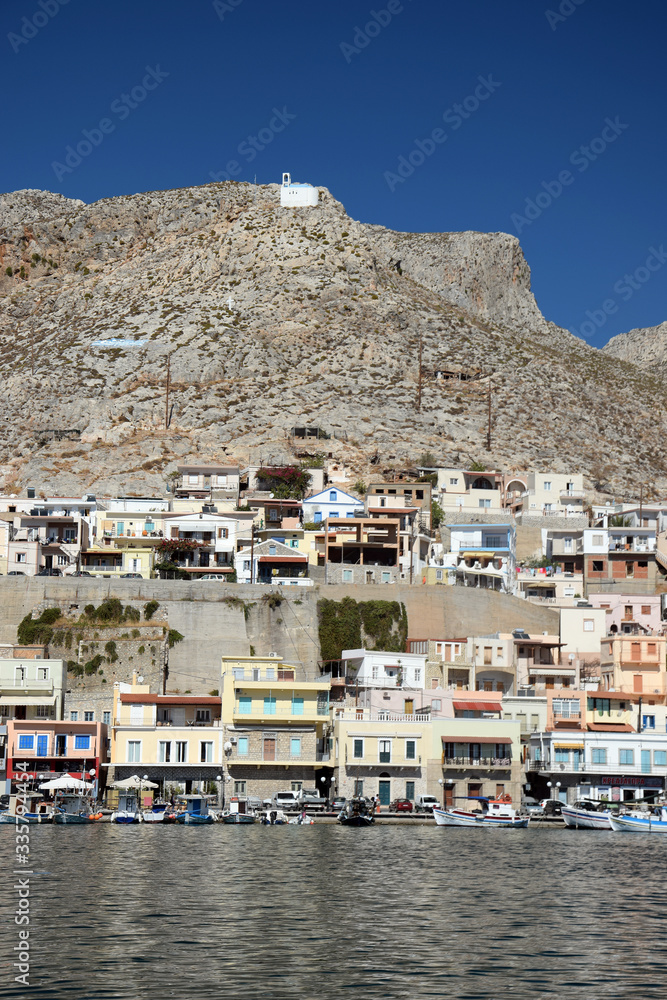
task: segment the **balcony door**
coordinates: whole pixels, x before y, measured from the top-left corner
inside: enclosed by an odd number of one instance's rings
[[[37,756],[42,757],[47,756],[48,752],[48,735],[37,735]]]
[[[651,751],[641,749],[641,772],[645,774],[651,774]]]
[[[275,737],[264,737],[263,744],[263,759],[266,761],[276,761],[276,741]]]

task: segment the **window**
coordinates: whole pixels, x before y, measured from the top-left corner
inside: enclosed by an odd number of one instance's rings
[[[552,484],[551,481],[544,481],[543,486],[544,490],[547,491],[551,491]]]
[[[208,741],[200,741],[200,763],[212,763],[213,749],[213,743]]]
[[[276,700],[275,696],[268,696],[264,698],[264,703],[263,714],[276,715]]]
[[[66,556],[60,554],[57,558],[57,563],[59,566],[63,566],[68,564],[68,560]],[[68,538],[64,540],[68,541]]]
[[[292,781],[290,787],[292,791],[296,792],[300,792],[303,786],[303,781]]]
[[[276,554],[276,546],[274,545],[270,545],[269,548],[269,555],[271,556],[275,556]]]
[[[210,709],[196,709],[196,720],[198,723],[205,722],[210,722]]]
[[[50,718],[53,710],[51,706],[38,705],[36,714],[38,718]]]
[[[415,781],[406,781],[406,785],[405,798],[410,800],[414,800],[415,794]]]
[[[363,779],[356,779],[354,785],[354,797],[363,797],[364,793],[364,783]]]
[[[554,698],[552,702],[552,708],[553,714],[565,718],[576,717],[580,715],[580,699],[560,699]]]
[[[106,711],[104,712],[103,713],[103,724],[108,725],[112,724],[111,723],[111,713],[110,711]]]
[[[74,722],[78,721],[78,711],[75,710],[70,712],[70,721]]]
[[[647,645],[647,655],[651,656],[655,656],[657,648],[656,643],[650,642]]]
[[[654,764],[657,766],[667,766],[667,751],[654,751]]]
[[[75,750],[89,750],[91,746],[91,739],[90,735],[75,735]]]
[[[626,561],[625,566],[625,572],[626,578],[634,577],[634,563],[631,561]]]
[[[84,711],[84,721],[89,722],[93,722],[94,720],[94,711]]]
[[[329,502],[337,502],[337,491],[333,490],[332,489],[329,493]]]
[[[391,740],[378,740],[379,748],[379,759],[380,763],[390,763],[391,759]]]
[[[191,485],[197,485],[199,481],[199,479],[198,475],[193,474],[189,474],[188,477],[188,483]]]
[[[537,746],[534,749],[533,760],[538,762],[542,760],[542,751],[541,747]]]
[[[379,679],[379,666],[377,665],[373,665],[372,668],[372,679]]]
[[[634,750],[630,749],[619,749],[619,765],[634,765]]]
[[[292,700],[292,715],[304,715],[304,698],[300,697],[294,696]]]
[[[249,696],[239,696],[238,713],[241,714],[251,714],[252,710],[252,698]]]
[[[415,683],[420,683],[421,681],[421,668],[415,668],[414,671],[414,679]]]
[[[607,749],[601,747],[599,748],[593,748],[591,754],[591,760],[593,764],[603,764],[603,765],[607,763]]]
[[[642,715],[642,727],[644,730],[651,729],[655,729],[655,715]]]
[[[127,762],[132,763],[137,763],[141,761],[141,741],[132,741],[127,742]]]
[[[300,737],[292,737],[290,740],[290,757],[301,757],[301,742],[302,742]]]
[[[237,743],[237,752],[238,756],[247,756],[249,752],[249,737],[239,737]]]
[[[490,508],[491,504],[491,503],[490,499],[479,499],[478,502],[478,507],[483,509]]]
[[[237,796],[241,796],[246,795],[246,780],[238,780],[234,782],[234,794]]]
[[[416,760],[416,740],[406,740],[405,749],[405,756],[406,760]]]
[[[600,547],[604,545],[604,536],[601,534],[592,534],[592,545],[596,547]]]
[[[19,735],[18,748],[21,750],[33,750],[34,746],[34,736],[22,734],[23,735]]]
[[[563,539],[564,551],[566,553],[571,553],[573,545],[573,539],[570,537],[566,537]]]
[[[162,763],[167,763],[171,762],[171,753],[172,745],[170,741],[159,741],[158,746],[158,761]]]
[[[504,541],[501,535],[497,534],[492,534],[490,535],[486,535],[484,539],[484,548],[499,548],[503,547]]]
[[[592,560],[592,572],[603,572],[604,566],[604,562],[601,560]]]
[[[390,583],[391,577],[391,573],[388,571],[383,571],[381,575],[381,582],[384,583]]]
[[[440,711],[442,706],[441,703],[441,699],[432,699],[431,704],[431,708],[433,712]]]
[[[583,630],[587,632],[594,632],[594,619],[584,619],[583,624]]]
[[[449,482],[450,485],[457,485],[458,481],[458,478],[456,477],[450,477]]]
[[[344,569],[342,572],[342,583],[349,583],[353,582],[353,571],[349,569]]]
[[[364,743],[363,739],[354,739],[353,744],[353,757],[357,759],[362,759],[364,756]]]
[[[641,646],[640,642],[631,642],[631,661],[640,661],[641,657]]]
[[[176,749],[176,762],[183,763],[187,762],[187,757],[188,745],[187,741],[176,741],[175,747]]]
[[[555,761],[558,763],[569,763],[569,750],[562,748],[555,748]]]
[[[651,613],[651,606],[647,605],[642,605],[641,608],[641,614],[644,615],[650,615]]]

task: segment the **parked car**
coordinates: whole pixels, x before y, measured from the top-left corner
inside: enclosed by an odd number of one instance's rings
[[[340,796],[336,796],[328,803],[328,807],[330,811],[339,812],[345,805],[346,801],[346,797]]]
[[[287,810],[294,810],[299,808],[298,792],[293,790],[274,793],[271,804],[280,809]]]
[[[75,577],[92,577],[91,573],[87,571],[77,571],[71,574],[71,575]]]
[[[440,802],[435,796],[426,794],[428,795],[422,795],[417,798],[415,804],[415,812],[432,812],[434,807],[439,808],[440,806]]]
[[[37,576],[47,576],[62,577],[62,572],[60,569],[51,567],[52,568],[43,567],[38,571]]]
[[[539,815],[543,813],[543,807],[541,802],[530,796],[523,797],[522,806],[525,811],[532,815]]]
[[[7,575],[18,575],[25,576],[26,574],[22,571],[8,571]]]
[[[562,802],[557,799],[542,799],[540,805],[544,816],[558,816],[562,815]]]
[[[201,576],[196,578],[195,582],[206,581],[210,581],[225,582],[225,577],[221,574],[205,574]]]
[[[120,574],[120,578],[140,579],[144,579],[143,578],[142,574],[138,573],[132,573],[128,573]]]
[[[390,806],[390,810],[398,812],[407,812],[411,813],[413,810],[413,805],[410,799],[400,798],[394,801]]]

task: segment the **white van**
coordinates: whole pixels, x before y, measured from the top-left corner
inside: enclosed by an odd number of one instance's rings
[[[289,790],[291,791],[282,791],[274,794],[272,801],[276,808],[284,810],[297,810],[299,807],[299,795],[298,791]]]

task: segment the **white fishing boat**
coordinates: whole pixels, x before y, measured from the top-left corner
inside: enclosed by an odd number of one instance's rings
[[[144,818],[139,807],[136,795],[129,792],[119,794],[118,807],[112,813],[110,819],[110,823],[125,824],[129,824],[143,822]]]
[[[667,806],[662,806],[654,809],[654,811],[643,814],[636,813],[632,814],[623,814],[610,817],[611,829],[617,832],[625,832],[648,833],[667,834]]]
[[[611,812],[606,804],[586,799],[577,801],[574,805],[562,805],[562,815],[566,826],[577,829],[598,829],[611,830]]]
[[[478,803],[479,808],[468,810],[456,808],[444,809],[434,807],[433,813],[437,826],[496,827],[523,828],[528,827],[530,817],[520,815],[512,806],[510,796],[504,796],[500,799],[491,799],[486,797],[468,796],[467,799],[472,800]]]

